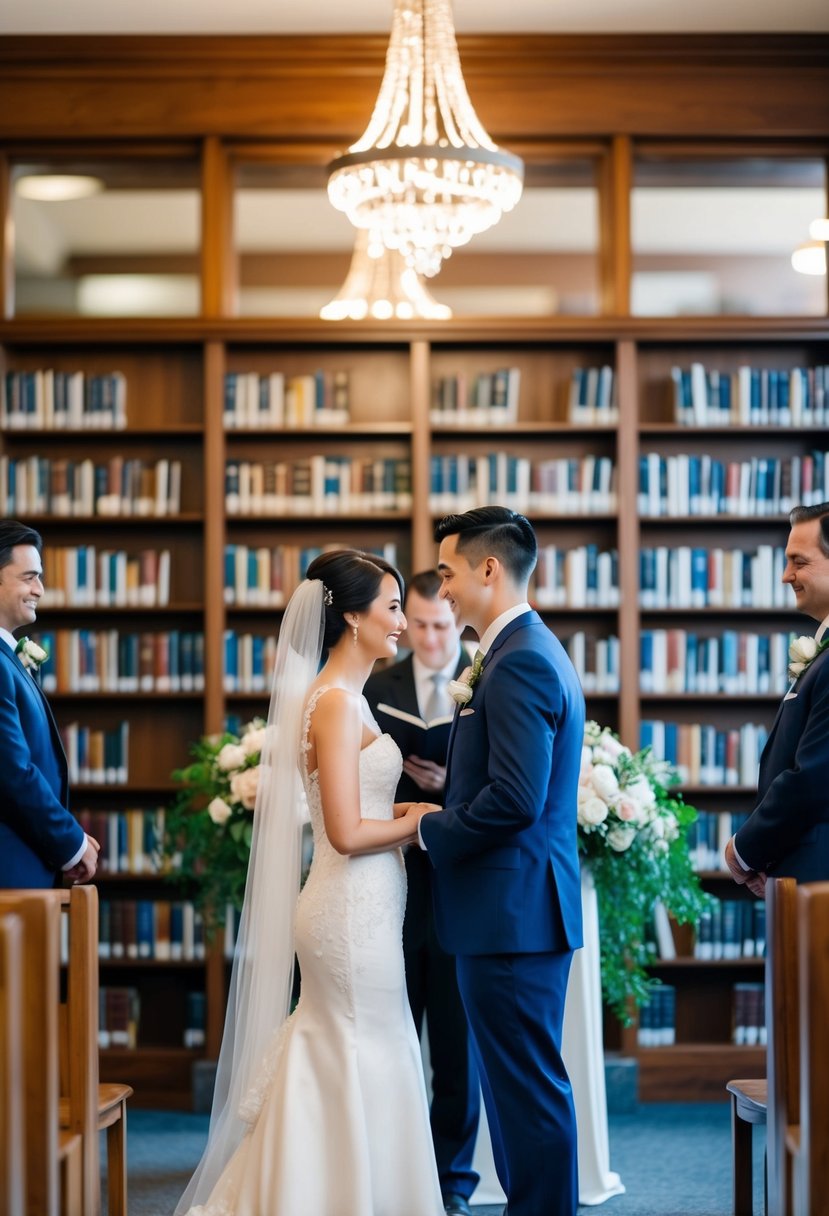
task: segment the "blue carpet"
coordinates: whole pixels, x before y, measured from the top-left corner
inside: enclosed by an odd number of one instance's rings
[[[621,1175],[627,1191],[597,1208],[580,1208],[581,1214],[605,1213],[609,1216],[731,1216],[731,1187],[730,1107],[726,1104],[643,1104],[633,1113],[610,1116],[611,1167]],[[128,1124],[129,1216],[170,1216],[203,1149],[208,1121],[205,1115],[130,1110]],[[764,1129],[755,1129],[755,1214],[762,1214]],[[497,1207],[476,1206],[474,1216],[501,1216]],[[311,1213],[307,1216],[328,1216],[324,1213]],[[372,1216],[368,1212],[352,1216]]]

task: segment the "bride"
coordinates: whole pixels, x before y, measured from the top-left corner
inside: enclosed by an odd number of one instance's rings
[[[401,575],[383,560],[351,549],[318,556],[287,607],[279,636],[274,685],[256,803],[250,865],[233,970],[207,1148],[175,1216],[440,1216],[443,1208],[433,1152],[420,1054],[407,1000],[401,940],[407,880],[399,846],[416,840],[419,820],[432,804],[392,802],[403,762],[391,736],[380,734],[361,692],[376,659],[394,657],[404,623]],[[306,798],[313,828],[315,860],[299,899],[301,819]],[[301,995],[295,1012],[288,1018],[295,950],[301,969]],[[328,660],[317,675],[323,649]]]

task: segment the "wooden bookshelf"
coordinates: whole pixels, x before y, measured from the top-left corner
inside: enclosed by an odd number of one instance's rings
[[[588,156],[597,164],[602,317],[460,318],[447,322],[332,323],[233,316],[236,266],[230,209],[236,165],[251,163],[322,165],[364,127],[382,72],[386,38],[7,38],[0,53],[0,231],[10,232],[7,188],[13,166],[24,159],[114,158],[139,172],[143,157],[201,166],[200,312],[195,318],[13,318],[11,242],[0,250],[0,373],[51,368],[126,376],[128,424],[124,431],[2,432],[0,454],[12,457],[179,459],[182,463],[181,512],[174,516],[29,516],[49,547],[85,544],[116,550],[171,549],[170,602],[162,607],[43,606],[43,628],[198,629],[205,635],[205,687],[198,695],[62,693],[51,698],[60,721],[72,714],[101,726],[130,716],[130,760],[127,784],[75,786],[74,806],[111,811],[162,805],[173,793],[170,771],[186,762],[189,744],[202,733],[220,730],[227,714],[261,708],[262,695],[223,691],[223,631],[268,633],[278,629],[280,609],[224,602],[224,545],[394,544],[405,573],[434,564],[430,479],[432,456],[499,451],[533,460],[604,455],[614,462],[617,505],[611,512],[534,513],[540,543],[572,547],[593,543],[618,551],[619,607],[543,608],[544,619],[562,636],[618,637],[620,692],[588,694],[588,712],[636,747],[643,716],[733,722],[734,713],[771,724],[776,698],[651,697],[639,691],[639,629],[666,626],[779,630],[798,626],[788,609],[640,609],[638,560],[643,545],[785,543],[786,518],[640,517],[637,506],[639,456],[642,452],[800,455],[825,445],[829,429],[676,426],[671,411],[671,367],[697,361],[729,373],[744,364],[785,369],[829,362],[829,322],[823,318],[722,317],[636,320],[628,315],[631,283],[630,201],[634,156],[826,156],[825,83],[829,38],[812,34],[783,37],[459,38],[467,83],[483,121],[498,140],[533,163]],[[136,1051],[104,1051],[101,1077],[131,1082],[142,1104],[187,1106],[193,1060],[218,1055],[227,969],[217,947],[205,961],[185,964],[108,960],[101,970],[108,977],[120,968],[141,991],[145,1032]],[[643,1098],[725,1097],[726,1079],[763,1073],[763,1051],[730,1045],[730,990],[734,974],[759,974],[761,966],[677,961],[661,969],[682,979],[677,998],[678,1043],[672,1048],[636,1049],[635,1032],[608,1029],[608,1044],[638,1055]],[[347,510],[325,516],[229,515],[224,506],[226,460],[300,459],[326,453],[403,458],[411,464],[413,510]],[[349,374],[350,423],[254,431],[224,429],[226,373],[298,375],[343,370]],[[482,427],[431,420],[432,384],[448,376],[474,377],[505,367],[521,370],[517,419]],[[576,369],[613,368],[619,422],[571,422],[567,413],[571,379]],[[708,810],[751,809],[751,787],[685,786],[686,799]],[[181,1046],[187,990],[207,993],[207,1041],[204,1053]],[[100,881],[107,898],[171,890],[151,876],[111,875]]]

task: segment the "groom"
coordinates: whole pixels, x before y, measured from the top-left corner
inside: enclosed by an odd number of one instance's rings
[[[562,646],[527,603],[528,580],[537,560],[537,540],[527,519],[508,509],[492,505],[444,518],[436,529],[443,597],[455,608],[459,625],[467,624],[478,634],[480,656],[455,691],[462,703],[455,715],[449,746],[446,807],[421,819],[421,841],[435,869],[435,912],[439,940],[456,958],[459,985],[472,1032],[499,1178],[507,1195],[509,1216],[574,1216],[578,1200],[576,1127],[571,1088],[560,1053],[565,996],[573,950],[582,944],[576,805],[584,722],[584,701],[576,674]]]
[[[56,723],[33,672],[30,659],[19,651],[14,631],[34,625],[43,589],[40,534],[15,520],[1,520],[0,525],[0,774],[0,888],[49,888],[55,886],[62,870],[73,882],[89,881],[97,867],[98,844],[80,826],[68,810],[68,784],[66,760]]]

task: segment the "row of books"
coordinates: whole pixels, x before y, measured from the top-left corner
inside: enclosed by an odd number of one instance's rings
[[[470,384],[464,372],[437,378],[432,385],[430,420],[435,425],[474,423],[481,426],[511,424],[517,422],[520,388],[520,369],[516,366],[476,375]]]
[[[824,451],[815,451],[803,456],[768,457],[726,461],[717,460],[707,455],[681,454],[669,457],[655,452],[640,455],[639,462],[638,512],[645,518],[731,515],[739,517],[770,517],[788,513],[796,504],[811,505],[826,501],[829,496],[829,468]]]
[[[326,547],[284,545],[252,547],[242,544],[227,544],[224,551],[224,601],[230,605],[283,607],[297,586],[311,562],[327,548],[337,548],[336,543]],[[376,554],[397,567],[397,547],[392,541],[380,546],[365,547],[365,551]]]
[[[68,372],[51,369],[39,369],[32,371],[8,371],[3,380],[0,401],[0,428],[12,430],[119,430],[127,427],[127,380],[121,371],[90,375],[80,371]]]
[[[347,457],[319,455],[292,461],[270,461],[264,462],[227,460],[225,468],[225,502],[228,515],[335,515],[342,512],[409,511],[412,505],[411,464],[406,458]]]
[[[575,424],[589,424],[610,425],[618,420],[618,408],[616,400],[614,369],[607,364],[600,367],[578,368],[574,370],[571,377],[568,407],[569,420]]]
[[[205,942],[203,917],[190,900],[104,899],[99,902],[99,958],[109,960],[124,959],[128,960],[151,959],[158,961],[192,961],[205,959]]]
[[[652,985],[649,999],[640,1006],[638,1014],[637,1043],[639,1047],[649,1048],[674,1045],[676,1038],[676,990],[674,986],[658,982]]]
[[[748,818],[748,812],[709,812],[701,811],[695,821],[689,825],[687,832],[688,848],[692,866],[697,871],[715,871],[728,872],[724,858],[724,851],[727,842]]]
[[[478,456],[459,454],[431,457],[429,507],[433,514],[464,511],[486,503],[499,503],[527,513],[550,512],[565,514],[599,514],[613,512],[616,507],[616,487],[615,468],[611,458],[590,455],[582,457],[566,457],[535,461],[501,452]]]
[[[829,366],[787,369],[761,368],[743,365],[731,373],[706,368],[701,362],[693,362],[689,368],[672,367],[674,418],[678,424],[698,427],[732,425],[823,426],[829,422]]]
[[[43,553],[44,578],[50,606],[145,607],[162,607],[169,605],[171,556],[169,550],[142,549],[132,554],[122,550],[99,549],[92,546],[48,546]]]
[[[537,564],[533,577],[531,598],[538,607],[546,609],[560,607],[578,608],[587,607],[616,608],[619,603],[618,550],[603,551],[595,543],[571,548],[549,545],[539,547]]]
[[[561,641],[572,662],[585,693],[618,693],[620,685],[620,649],[618,637],[598,638],[582,630]]]
[[[276,638],[271,635],[238,634],[231,629],[224,632],[224,690],[229,693],[238,692],[261,693],[269,692],[275,664]]]
[[[347,424],[350,416],[349,372],[345,369],[330,373],[318,370],[312,373],[287,377],[279,371],[263,375],[256,372],[226,372],[224,384],[224,427],[229,430],[271,430]]]
[[[34,456],[17,458],[2,456],[0,460],[0,502],[6,514],[73,516],[140,516],[153,517],[175,515],[180,512],[181,490],[181,461],[163,458],[152,463],[113,455],[106,463],[96,463],[90,459],[75,461]]]
[[[116,630],[60,629],[55,631],[40,631],[37,638],[50,657],[42,669],[42,686],[46,692],[201,692],[204,688],[204,635],[201,631],[173,630],[154,632],[124,632]]]
[[[796,633],[779,632],[761,635],[727,629],[717,636],[705,637],[679,629],[647,629],[640,632],[640,691],[648,693],[713,694],[757,694],[784,693],[788,685],[788,647]]]
[[[746,723],[732,729],[718,730],[710,724],[669,722],[660,720],[643,720],[640,725],[640,748],[652,747],[654,755],[667,761],[676,768],[681,783],[688,785],[756,786],[759,758],[768,736],[768,728],[761,724]]]
[[[76,812],[76,817],[84,831],[99,843],[98,874],[123,874],[142,875],[163,873],[166,868],[161,852],[161,846],[164,838],[166,813],[163,806],[151,809],[138,808],[119,811],[95,811],[85,808]]]
[[[791,590],[781,582],[786,560],[783,546],[760,545],[750,550],[678,546],[644,547],[640,552],[640,604],[643,609],[701,608],[705,607],[774,609],[793,607]]]
[[[767,1042],[765,1011],[765,985],[761,982],[742,982],[734,985],[732,1000],[732,1042],[738,1046],[765,1046]]]
[[[99,1012],[98,1043],[99,1049],[117,1048],[134,1050],[138,1045],[138,1033],[140,1018],[140,995],[137,988],[129,986],[99,986]]]
[[[67,760],[70,784],[97,784],[118,785],[127,784],[129,777],[129,723],[125,720],[108,729],[95,728],[74,722],[61,726],[60,733]]]
[[[736,899],[713,899],[707,909],[701,914],[697,924],[694,947],[694,957],[706,961],[731,960],[748,957],[764,957],[766,950],[766,917],[765,904],[762,900]]]

